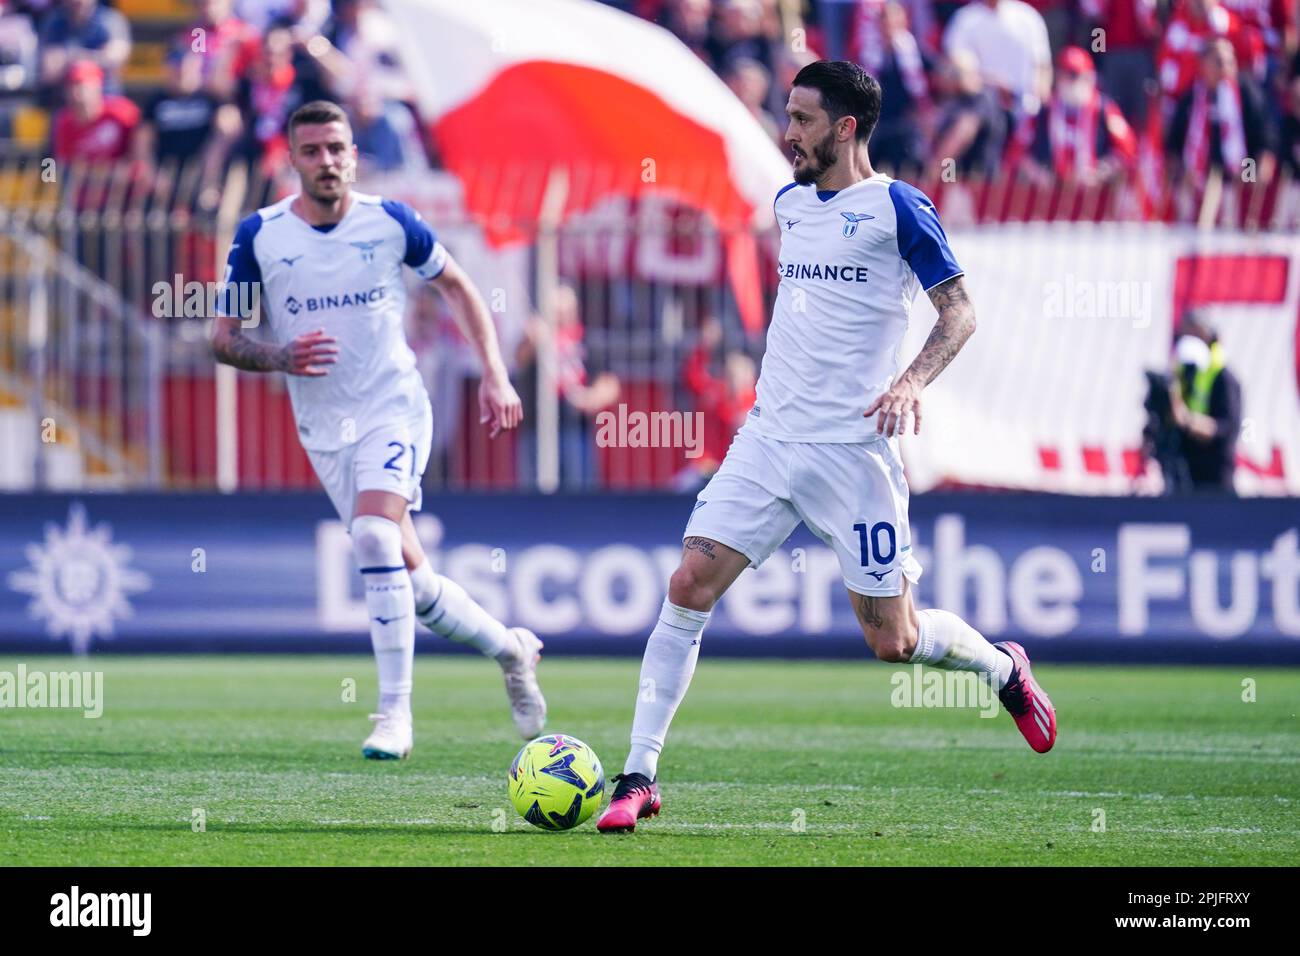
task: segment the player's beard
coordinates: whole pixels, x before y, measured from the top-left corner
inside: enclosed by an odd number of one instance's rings
[[[811,156],[804,154],[802,165],[795,167],[793,173],[795,181],[801,184],[810,184],[816,182],[836,162],[837,158],[834,148],[834,134],[832,130],[819,142],[814,145]]]
[[[323,183],[318,179],[314,179],[309,182],[304,181],[304,190],[310,198],[324,204],[328,204],[340,200],[346,191],[347,177],[340,170],[332,181]]]

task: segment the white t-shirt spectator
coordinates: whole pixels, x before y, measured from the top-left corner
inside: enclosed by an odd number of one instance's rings
[[[977,58],[985,83],[1011,91],[1022,114],[1036,114],[1040,106],[1038,83],[1039,70],[1050,66],[1051,54],[1047,28],[1042,16],[1031,6],[1021,0],[999,0],[993,8],[981,0],[975,0],[956,12],[948,26],[944,38],[944,49],[949,54],[965,49]]]

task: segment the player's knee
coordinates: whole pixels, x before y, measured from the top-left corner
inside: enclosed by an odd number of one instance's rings
[[[353,519],[351,530],[354,552],[361,566],[387,566],[400,558],[402,551],[402,539],[400,527],[389,519],[372,515],[361,515]]]
[[[909,634],[907,628],[896,626],[888,626],[882,629],[869,631],[866,636],[868,644],[877,659],[889,663],[904,663],[910,660],[916,644],[915,634]]]
[[[669,601],[677,606],[702,611],[711,610],[719,596],[716,585],[697,570],[683,564],[671,576],[669,584]]]

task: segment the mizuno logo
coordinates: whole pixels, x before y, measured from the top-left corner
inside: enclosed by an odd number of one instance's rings
[[[800,220],[786,220],[786,226],[788,231],[792,229],[793,225],[794,225],[802,221]]]
[[[303,253],[293,257],[281,257],[280,261],[291,267],[293,266],[295,262],[303,257]]]
[[[864,572],[878,581],[882,581],[885,576],[892,572],[892,569],[882,572],[874,572],[868,571]]]
[[[918,209],[929,212],[937,217],[937,212],[935,208],[932,204],[918,203],[917,206]]]
[[[373,620],[385,626],[406,617],[406,614],[391,618],[385,618],[381,616],[376,616]]]
[[[856,234],[858,223],[864,221],[874,219],[874,215],[868,214],[860,214],[848,212],[842,212],[841,215],[846,221],[842,232],[843,238],[851,238]]]

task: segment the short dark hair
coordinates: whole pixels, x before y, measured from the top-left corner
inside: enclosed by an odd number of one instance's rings
[[[857,142],[866,143],[880,118],[882,94],[879,82],[855,62],[818,60],[803,67],[796,76],[792,85],[816,89],[820,93],[822,105],[834,123],[845,116],[853,116],[857,122],[856,135]]]
[[[324,100],[315,100],[307,103],[298,108],[290,117],[287,129],[291,140],[294,130],[300,125],[320,125],[335,122],[341,122],[350,129],[350,123],[345,112],[338,104]]]

